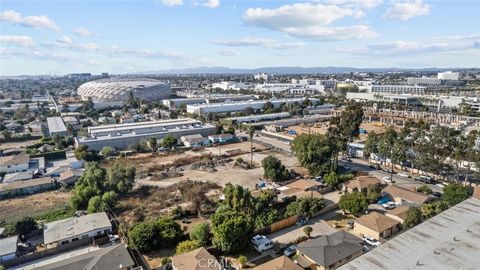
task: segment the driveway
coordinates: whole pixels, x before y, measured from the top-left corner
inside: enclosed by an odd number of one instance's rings
[[[300,237],[305,235],[302,229],[306,226],[311,226],[313,230],[310,237],[316,237],[320,235],[330,234],[336,231],[336,230],[326,223],[324,220],[331,218],[335,216],[340,213],[337,211],[332,211],[320,216],[313,218],[309,220],[308,224],[301,226],[294,225],[271,234],[265,236],[273,241],[282,244],[288,244],[294,241]]]

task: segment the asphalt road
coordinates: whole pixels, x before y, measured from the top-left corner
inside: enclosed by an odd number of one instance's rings
[[[390,173],[387,173],[381,170],[376,170],[370,167],[371,164],[367,161],[362,159],[358,159],[354,158],[351,162],[338,161],[340,165],[347,165],[351,170],[362,171],[367,171],[370,175],[375,177],[381,180],[385,177],[390,175]],[[422,182],[416,181],[412,178],[403,177],[396,174],[393,174],[393,180],[395,181],[395,185],[407,188],[412,188],[410,187],[416,186],[417,188],[421,186],[426,185],[431,188],[435,192],[443,192],[442,189],[434,184],[427,184]]]

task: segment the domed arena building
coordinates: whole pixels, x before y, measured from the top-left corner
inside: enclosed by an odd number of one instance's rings
[[[141,100],[154,101],[168,98],[172,92],[169,84],[161,81],[150,79],[139,78],[137,79],[104,79],[92,81],[82,84],[77,90],[77,94],[80,95],[83,100],[87,100],[91,99],[95,104],[95,106],[102,104],[106,106],[111,105],[122,105],[128,102],[131,95]]]

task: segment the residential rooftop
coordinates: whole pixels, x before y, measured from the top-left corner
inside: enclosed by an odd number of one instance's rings
[[[15,253],[17,250],[18,236],[11,236],[13,237],[4,238],[0,238],[0,257],[6,255],[13,253]]]
[[[29,155],[27,154],[18,154],[20,155],[15,155],[0,157],[0,166],[11,166],[20,164],[24,164],[29,162]]]
[[[281,256],[274,259],[255,267],[251,270],[303,270],[303,268],[302,268],[293,262],[292,260],[285,256]]]
[[[47,122],[48,128],[50,133],[67,132],[67,129],[61,117],[47,117]]]
[[[53,243],[92,231],[97,229],[104,228],[109,228],[112,226],[110,220],[105,212],[100,212],[98,213],[90,214],[78,217],[74,217],[57,221],[52,222],[44,225],[44,243],[47,244]]]
[[[397,270],[406,269],[440,269],[444,270],[477,269],[480,264],[480,258],[479,254],[480,246],[480,199],[470,198],[429,219],[365,254],[338,268],[340,270],[361,270],[365,269],[374,270],[393,269]]]
[[[399,224],[400,222],[396,220],[386,216],[378,212],[372,212],[370,213],[362,216],[356,219],[354,223],[359,224],[372,230],[376,232],[382,232],[392,227]]]
[[[22,270],[76,270],[80,269],[84,270],[123,269],[134,266],[135,264],[128,251],[125,244],[121,243],[115,245],[104,247],[89,247],[80,249],[39,260],[27,264],[21,265],[13,269]]]

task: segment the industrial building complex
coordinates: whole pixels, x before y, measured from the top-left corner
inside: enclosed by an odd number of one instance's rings
[[[125,149],[132,145],[136,144],[143,140],[151,138],[162,139],[168,134],[178,138],[187,135],[199,134],[203,136],[214,134],[215,130],[215,126],[211,124],[205,124],[197,120],[186,118],[178,119],[140,122],[136,123],[116,124],[106,125],[88,128],[89,137],[79,137],[75,138],[75,145],[87,145],[89,150],[100,150],[105,146],[109,146],[118,149]]]

